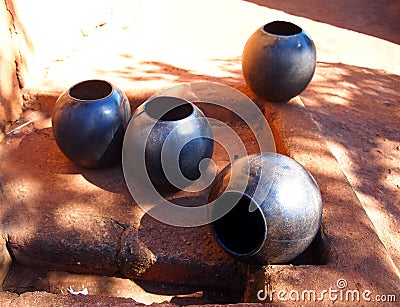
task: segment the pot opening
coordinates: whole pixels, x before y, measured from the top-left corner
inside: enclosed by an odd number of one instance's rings
[[[287,36],[294,35],[298,34],[302,32],[302,29],[298,26],[292,23],[283,21],[275,21],[270,23],[269,23],[264,26],[263,29],[268,33],[276,35],[280,35]]]
[[[237,192],[225,192],[219,199],[215,201],[212,211],[212,218],[220,216],[232,206],[232,204],[236,203],[232,209],[220,218],[213,222],[213,228],[215,236],[224,249],[239,256],[245,256],[256,252],[263,243],[266,235],[267,227],[263,214],[257,204],[247,195]]]
[[[69,94],[72,98],[80,100],[96,100],[105,98],[112,93],[112,85],[106,81],[100,80],[88,80],[79,83],[75,85],[69,90]]]
[[[145,106],[145,110],[148,115],[157,120],[166,121],[175,121],[183,119],[191,115],[194,110],[192,105],[187,101],[181,98],[164,96],[159,96],[147,102]]]

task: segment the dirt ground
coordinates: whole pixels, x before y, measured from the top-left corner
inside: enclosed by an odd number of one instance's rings
[[[243,42],[263,21],[271,19],[286,19],[302,25],[312,36],[317,47],[317,68],[314,78],[308,87],[300,96],[325,137],[331,150],[337,159],[396,265],[400,269],[400,96],[400,2],[393,0],[374,0],[332,1],[310,0],[305,3],[296,1],[253,0],[215,3],[206,1],[201,3],[192,2],[192,9],[208,16],[208,23],[197,24],[198,19],[191,15],[190,6],[175,5],[171,11],[172,3],[153,1],[140,3],[125,10],[117,7],[110,15],[100,14],[93,20],[88,19],[82,29],[82,37],[64,51],[49,55],[43,52],[47,60],[42,69],[43,74],[36,83],[36,88],[52,91],[73,83],[77,77],[67,75],[76,72],[68,68],[81,67],[84,75],[107,76],[129,92],[170,87],[174,84],[200,80],[215,81],[230,85],[243,83],[240,58]],[[124,43],[117,47],[102,51],[107,57],[108,61],[93,55],[100,39],[106,40],[116,35],[120,34]],[[144,34],[138,36],[134,29],[145,27],[152,33],[161,35],[150,38]],[[166,26],[153,33],[148,18]],[[124,40],[130,37],[136,37],[132,47]],[[216,39],[229,27],[232,33],[226,33],[223,39]],[[173,52],[164,48],[168,42],[174,46]],[[227,12],[223,17],[216,13],[221,9]],[[187,27],[180,27],[182,21]],[[38,43],[36,48],[44,48]],[[235,35],[241,38],[235,40]]]
[[[399,129],[400,111],[400,100],[398,94],[400,87],[400,77],[383,71],[354,67],[342,64],[319,63],[317,75],[313,83],[302,96],[305,104],[322,131],[330,149],[339,162],[342,169],[373,223],[381,239],[385,245],[397,267],[400,268],[400,234],[399,230],[400,214],[399,208],[400,204],[400,133]],[[337,84],[334,90],[329,87],[333,82]]]

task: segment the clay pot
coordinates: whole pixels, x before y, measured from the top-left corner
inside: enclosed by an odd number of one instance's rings
[[[123,92],[109,82],[101,80],[88,80],[76,84],[62,94],[57,101],[52,116],[52,122],[54,138],[61,151],[72,161],[81,166],[89,168],[97,168],[109,166],[115,164],[121,160],[121,155],[124,133],[130,117],[130,107],[128,99]]]
[[[244,48],[242,56],[242,69],[244,78],[247,84],[254,93],[267,100],[273,102],[285,102],[298,95],[307,87],[313,76],[316,65],[316,49],[312,40],[308,34],[298,26],[292,23],[283,21],[275,21],[265,25],[257,30],[248,40]]]
[[[201,176],[200,169],[200,161],[211,158],[214,144],[211,126],[200,109],[187,100],[175,97],[165,96],[157,96],[147,101],[137,108],[133,115],[126,132],[123,149],[123,166],[125,178],[129,187],[135,187],[135,189],[146,189],[154,187],[158,191],[167,191],[183,189]]]
[[[322,204],[320,192],[317,184],[309,172],[301,165],[294,160],[286,156],[274,153],[262,153],[238,159],[224,169],[216,178],[212,185],[209,197],[209,202],[213,202],[211,209],[212,228],[216,239],[226,252],[238,260],[249,264],[260,265],[286,263],[302,253],[312,242],[319,229],[322,216]]]

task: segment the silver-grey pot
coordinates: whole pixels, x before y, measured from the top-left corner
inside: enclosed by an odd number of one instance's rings
[[[238,159],[224,169],[216,178],[212,185],[209,196],[209,202],[215,201],[212,205],[211,210],[212,228],[216,239],[225,250],[239,261],[250,264],[259,265],[286,263],[302,253],[312,242],[319,229],[322,217],[322,202],[319,187],[310,173],[301,165],[294,160],[286,156],[274,153],[262,153]]]
[[[314,74],[316,66],[316,48],[312,39],[303,29],[292,23],[284,21],[273,21],[256,30],[249,38],[244,48],[242,56],[242,66],[243,76],[247,84],[253,92],[267,100],[273,102],[285,102],[298,95],[305,89],[310,82]]]
[[[213,153],[213,136],[210,124],[200,109],[187,100],[169,96],[157,96],[148,100],[136,109],[129,124],[125,135],[123,149],[123,166],[125,178],[129,186],[146,193],[146,189],[154,188],[160,192],[183,189],[201,176],[199,167],[201,160],[210,159]]]

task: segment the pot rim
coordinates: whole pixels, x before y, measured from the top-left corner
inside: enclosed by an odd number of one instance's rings
[[[100,79],[88,79],[79,82],[70,87],[67,91],[68,97],[74,100],[74,101],[85,102],[89,102],[87,103],[93,102],[100,101],[108,98],[113,94],[115,90],[115,86],[110,82],[106,80]],[[71,95],[71,93],[70,93],[73,88],[86,82],[98,82],[105,83],[111,87],[110,93],[103,97],[95,99],[83,99],[77,98]]]
[[[260,30],[265,34],[267,34],[275,37],[284,38],[288,38],[297,36],[303,34],[304,32],[303,28],[289,21],[281,20],[275,20],[270,22],[269,22],[260,27]],[[297,32],[293,34],[279,34],[267,31],[265,28],[266,26],[277,23],[285,24],[286,26],[290,26],[296,28],[298,32]]]
[[[231,193],[231,192],[240,194],[243,196],[241,197],[246,196],[252,202],[257,206],[258,210],[260,210],[262,218],[264,222],[264,229],[265,229],[262,242],[261,242],[257,248],[252,251],[248,253],[238,253],[227,247],[216,234],[214,224],[214,222],[211,223],[214,236],[217,241],[221,246],[225,250],[230,254],[235,257],[240,258],[249,258],[253,256],[259,252],[263,247],[264,243],[267,241],[268,227],[265,215],[261,213],[263,212],[263,211],[259,204],[247,193],[243,191],[231,190],[227,190],[229,191],[224,191],[217,199],[226,193]],[[224,216],[228,213],[230,212],[228,210],[228,212],[224,214]]]
[[[152,97],[146,101],[142,104],[143,109],[143,113],[150,119],[156,122],[165,123],[175,123],[182,122],[189,119],[191,117],[196,113],[196,108],[197,108],[193,103],[186,99],[180,97],[164,95],[160,95],[162,96],[156,96]],[[174,120],[167,120],[157,119],[152,116],[147,112],[146,108],[148,103],[160,98],[171,98],[181,100],[188,104],[192,107],[192,112],[188,115],[180,119]],[[183,105],[182,103],[181,105],[177,105],[179,106]],[[169,109],[167,112],[170,111]]]

